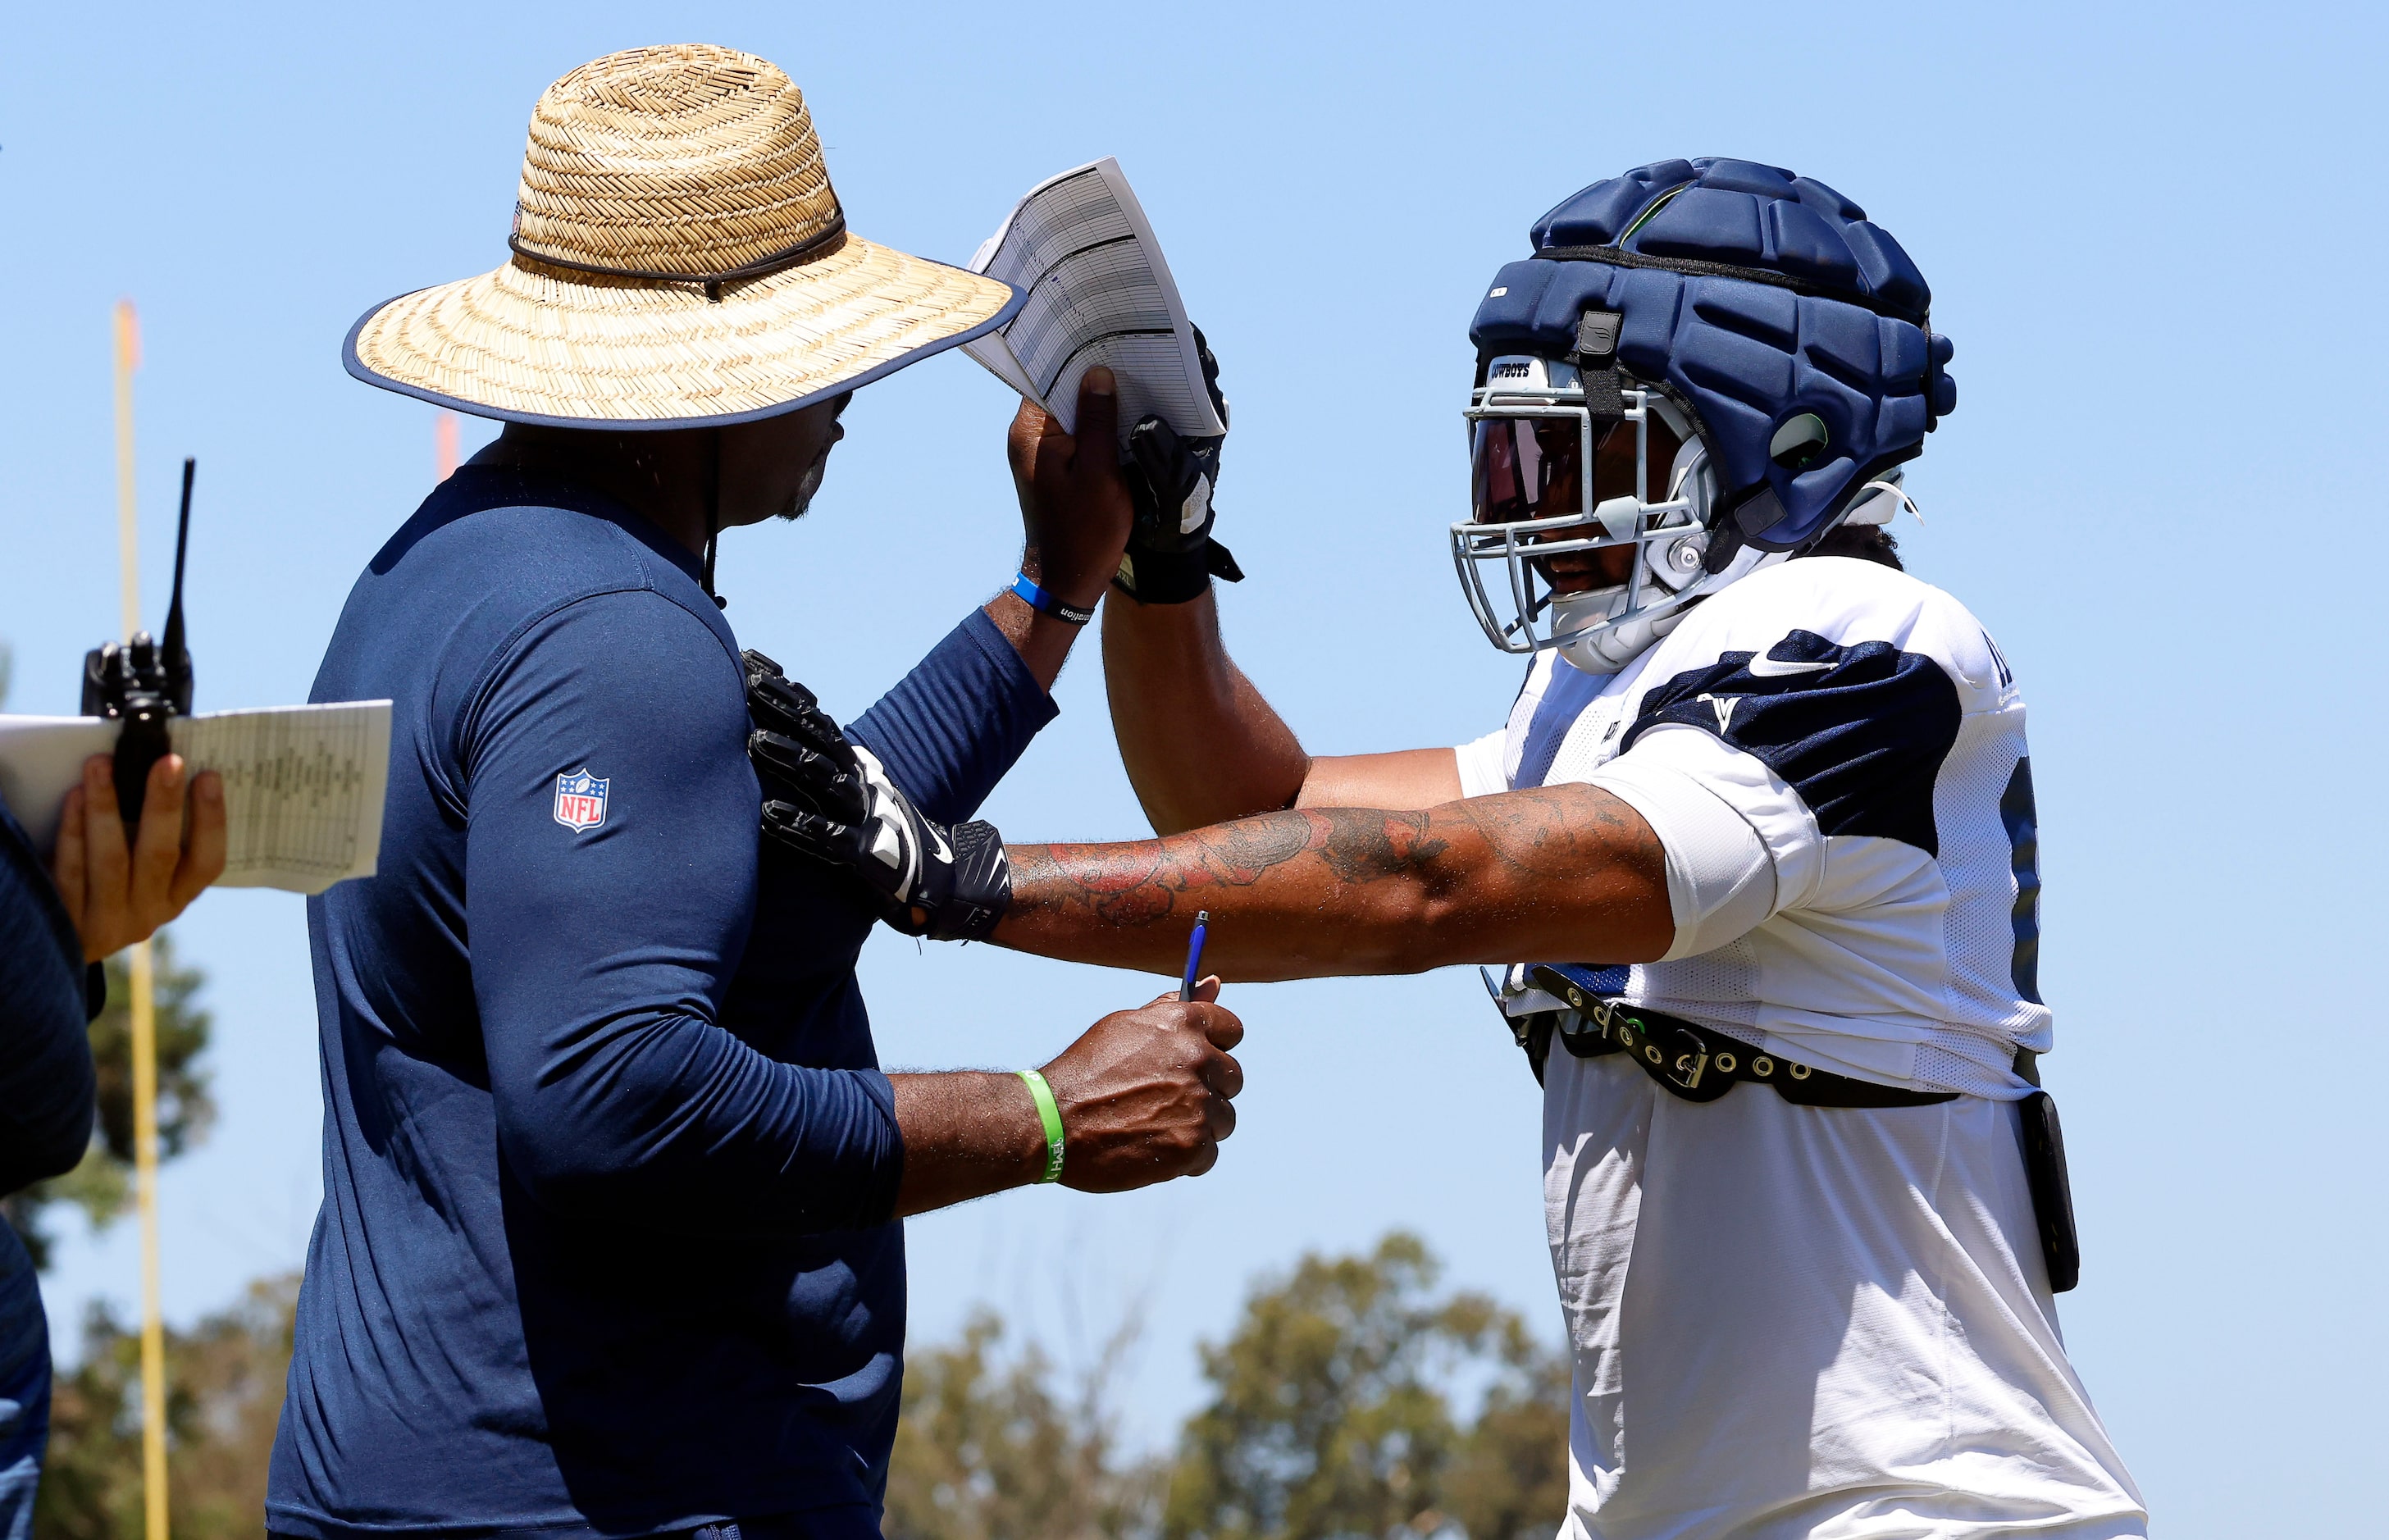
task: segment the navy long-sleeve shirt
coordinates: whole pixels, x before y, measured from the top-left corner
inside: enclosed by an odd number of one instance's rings
[[[879,1500],[897,1409],[904,1303],[901,1227],[890,1221],[903,1152],[852,968],[873,920],[828,874],[760,852],[738,648],[688,554],[634,514],[553,478],[468,465],[441,487],[359,579],[319,673],[313,698],[393,700],[392,768],[378,873],[310,900],[325,1085],[325,1202],[313,1237],[267,1507],[271,1529],[328,1539],[407,1530],[623,1535]],[[974,614],[853,729],[924,806],[949,819],[972,811],[1054,711],[1041,688],[984,616]]]
[[[85,1025],[99,1005],[75,928],[27,835],[4,801],[0,801],[0,1196],[72,1168],[89,1146],[95,1115],[96,1075]],[[17,1233],[0,1221],[0,1534],[26,1533],[47,1435],[51,1369],[45,1317],[32,1258]]]
[[[95,1012],[79,935],[30,839],[4,801],[0,801],[0,1196],[64,1172],[77,1165],[89,1145],[95,1114],[96,1073],[85,1025]]]

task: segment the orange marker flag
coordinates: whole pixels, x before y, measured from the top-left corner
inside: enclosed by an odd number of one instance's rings
[[[458,421],[455,413],[443,410],[438,413],[435,421],[435,482],[444,482],[456,469],[460,462]]]
[[[140,624],[137,581],[137,525],[135,516],[133,397],[133,378],[140,364],[139,329],[134,303],[128,299],[120,299],[113,310],[114,395],[119,516],[120,563],[121,580],[122,635],[129,640]]]
[[[128,299],[119,299],[114,309],[115,340],[118,359],[121,367],[129,373],[137,371],[141,365],[139,329],[134,304]]]

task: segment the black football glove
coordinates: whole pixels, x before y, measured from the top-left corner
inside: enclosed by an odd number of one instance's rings
[[[1131,429],[1121,468],[1136,514],[1116,583],[1132,598],[1146,604],[1183,603],[1207,591],[1213,577],[1239,582],[1244,576],[1227,548],[1210,537],[1215,516],[1212,503],[1225,435],[1184,439],[1158,415],[1146,414]],[[1228,406],[1218,384],[1218,363],[1198,327],[1194,331],[1206,387],[1223,428],[1229,421]]]
[[[751,721],[747,749],[763,788],[761,828],[768,840],[857,880],[887,923],[905,934],[944,940],[986,939],[1011,901],[1011,884],[1004,846],[994,826],[976,820],[947,827],[923,817],[869,749],[850,744],[808,689],[786,679],[775,662],[751,650],[743,654]]]

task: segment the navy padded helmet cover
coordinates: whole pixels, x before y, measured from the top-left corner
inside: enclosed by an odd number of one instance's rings
[[[1762,270],[1799,282],[1808,293],[1749,279],[1579,261],[1527,260],[1502,267],[1470,327],[1481,357],[1515,352],[1564,358],[1576,345],[1578,319],[1588,307],[1623,314],[1617,359],[1635,378],[1662,387],[1693,413],[1719,477],[1718,516],[1731,513],[1747,539],[1766,550],[1798,550],[1830,528],[1872,477],[1921,452],[1923,435],[1955,406],[1955,382],[1942,371],[1952,346],[1926,327],[1930,291],[1908,255],[1856,205],[1818,181],[1744,160],[1707,159],[1657,162],[1584,188],[1542,217],[1531,229],[1536,251],[1602,246],[1648,257]],[[1780,426],[1807,412],[1825,422],[1829,444],[1822,459],[1798,471],[1774,464],[1768,447]]]

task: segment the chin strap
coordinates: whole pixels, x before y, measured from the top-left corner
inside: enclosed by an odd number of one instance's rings
[[[1925,522],[1919,507],[1897,482],[1878,479],[1867,482],[1859,489],[1863,492],[1882,492],[1896,500],[1895,505],[1877,517],[1862,505],[1841,522],[1846,525],[1889,525],[1902,507],[1912,515],[1920,525]]]
[[[720,609],[726,609],[728,601],[715,591],[715,572],[720,520],[721,455],[721,428],[709,429],[703,490],[707,531],[702,560],[701,587]]]
[[[1617,372],[1616,350],[1623,321],[1623,313],[1588,309],[1580,314],[1573,359],[1578,367],[1588,413],[1596,419],[1621,420],[1625,414],[1622,388]]]

